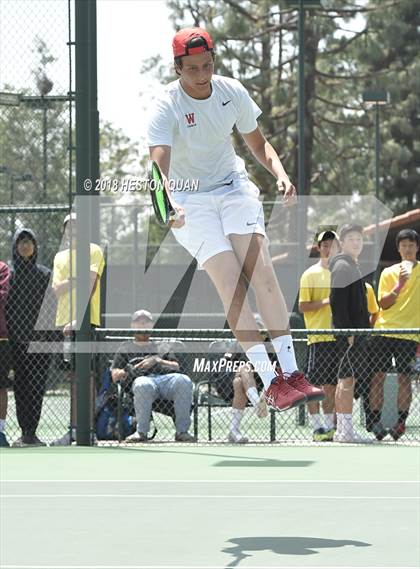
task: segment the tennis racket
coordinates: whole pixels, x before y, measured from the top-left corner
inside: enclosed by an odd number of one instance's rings
[[[177,214],[170,201],[168,194],[164,185],[162,173],[158,165],[155,161],[150,161],[149,164],[148,183],[153,207],[158,223],[163,226],[167,226],[170,221],[177,219]]]

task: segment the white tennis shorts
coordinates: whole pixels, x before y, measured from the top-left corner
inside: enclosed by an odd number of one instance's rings
[[[205,262],[218,253],[234,250],[228,237],[231,234],[251,234],[255,233],[266,236],[262,202],[258,199],[259,191],[256,185],[247,178],[241,177],[234,180],[231,186],[226,186],[209,192],[197,193],[178,192],[173,195],[175,201],[185,209],[185,224],[182,228],[172,229],[175,238],[198,262],[201,268]]]

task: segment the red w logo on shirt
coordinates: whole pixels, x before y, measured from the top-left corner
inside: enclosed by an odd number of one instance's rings
[[[189,125],[193,125],[195,122],[195,120],[194,113],[188,113],[190,114],[185,114],[185,116]]]

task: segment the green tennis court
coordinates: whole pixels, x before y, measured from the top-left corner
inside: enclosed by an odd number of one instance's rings
[[[276,446],[162,446],[130,448],[54,448],[1,451],[1,567],[5,569],[32,568],[87,568],[190,569],[320,567],[419,567],[419,462],[418,449],[411,447],[284,447]]]

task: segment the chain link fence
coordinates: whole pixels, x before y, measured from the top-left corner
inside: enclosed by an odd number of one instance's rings
[[[61,245],[63,218],[69,210],[70,196],[74,186],[73,141],[73,116],[72,23],[73,2],[68,0],[3,0],[1,4],[0,39],[0,260],[7,263],[11,271],[9,296],[6,309],[9,331],[9,342],[2,341],[2,364],[0,383],[2,388],[10,366],[9,382],[13,387],[8,394],[8,415],[10,422],[6,429],[8,438],[19,445],[23,440],[29,442],[39,439],[51,442],[54,433],[68,430],[70,406],[67,372],[61,358],[51,353],[32,353],[30,347],[32,340],[54,341],[55,298],[51,291],[50,280],[54,257]],[[27,264],[22,257],[32,248],[34,254]]]
[[[234,393],[233,381],[244,372],[240,363],[247,360],[228,330],[154,330],[151,336],[152,348],[148,347],[145,353],[140,350],[133,359],[133,330],[103,329],[96,332],[98,355],[96,365],[96,376],[100,394],[96,402],[95,427],[102,444],[122,443],[129,436],[128,442],[139,442],[129,438],[145,410],[141,398],[157,400],[148,436],[156,442],[173,441],[176,430],[173,403],[162,401],[159,392],[148,393],[148,382],[136,381],[138,377],[146,377],[160,371],[133,370],[125,365],[123,378],[113,384],[108,369],[117,362],[116,355],[123,344],[134,365],[150,353],[165,354],[171,352],[180,365],[179,372],[188,376],[194,384],[190,431],[199,443],[228,442],[233,423],[232,400]],[[380,335],[373,331],[334,331],[341,336],[325,348],[325,342],[316,343],[316,366],[314,351],[307,343],[308,330],[294,330],[294,343],[298,364],[316,384],[323,385],[327,377],[334,390],[337,379],[348,376],[348,368],[339,367],[348,356],[346,334],[355,333],[355,340],[351,364],[355,379],[353,410],[353,422],[356,429],[370,441],[396,439],[407,444],[420,443],[420,399],[419,390],[420,356],[418,352],[418,332],[399,330],[400,340]],[[254,408],[246,403],[240,426],[243,438],[254,443],[306,443],[314,441],[324,445],[330,438],[315,435],[322,427],[314,424],[311,414],[328,415],[322,411],[324,402],[316,413],[306,405],[280,413],[269,411],[259,418]],[[403,421],[405,425],[405,432],[395,434],[395,429]],[[188,388],[183,403],[187,408],[191,403]],[[260,389],[261,385],[257,374],[250,374]],[[401,421],[401,412],[408,415]],[[327,333],[320,330],[315,335]]]
[[[311,345],[307,345],[308,330],[294,330],[293,335],[298,364],[315,384],[329,387],[330,410],[326,409],[324,401],[318,410],[306,405],[280,413],[267,410],[259,413],[246,401],[246,388],[256,384],[259,391],[262,385],[258,375],[245,368],[246,358],[229,330],[155,329],[148,334],[140,330],[135,342],[133,329],[97,329],[92,336],[95,342],[87,347],[64,342],[61,331],[54,331],[55,306],[48,273],[43,289],[38,279],[36,295],[33,282],[13,293],[14,281],[7,308],[12,356],[7,431],[9,442],[19,447],[24,435],[37,437],[47,444],[69,444],[75,436],[75,381],[71,353],[78,349],[91,352],[91,376],[85,379],[92,384],[92,439],[103,445],[139,442],[135,434],[141,421],[145,441],[172,442],[179,433],[188,433],[199,443],[247,442],[303,444],[313,442],[324,445],[332,437],[320,437],[320,429],[329,432],[324,422],[334,411],[334,390],[338,379],[354,374],[353,421],[355,428],[373,442],[398,440],[406,444],[420,443],[420,355],[418,349],[418,331],[399,330],[386,337],[373,331],[335,331],[339,336],[336,340],[324,342],[327,331],[310,331]],[[239,423],[231,405],[235,396],[235,407],[243,408]],[[348,348],[346,337],[351,333],[355,336],[354,347]],[[155,374],[163,375],[165,385],[156,387]],[[146,359],[157,355],[163,361],[140,364]],[[233,426],[242,436],[240,441],[231,438]],[[123,375],[112,380],[112,367]],[[33,340],[41,341],[42,350],[38,350]],[[318,415],[322,423],[314,423],[313,415]]]
[[[17,206],[54,203],[68,204],[73,172],[72,155],[73,109],[71,55],[71,11],[72,3],[67,0],[57,0],[53,2],[46,0],[4,0],[1,7],[0,36],[0,205]],[[12,235],[18,227],[18,220],[12,216],[8,224],[1,226],[2,232],[7,231]],[[50,237],[41,225],[36,228],[43,244]],[[45,264],[44,251],[40,249],[40,258]]]

